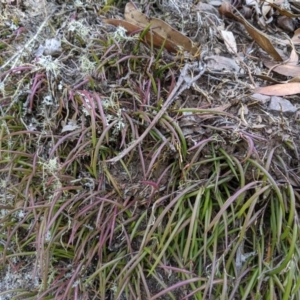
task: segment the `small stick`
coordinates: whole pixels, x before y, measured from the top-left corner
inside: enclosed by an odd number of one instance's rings
[[[37,31],[33,37],[17,52],[3,65],[0,67],[0,71],[10,64],[13,60],[14,62],[11,68],[14,68],[18,62],[20,57],[27,49],[37,38],[41,31],[46,25],[52,14],[51,15],[47,17],[39,27]],[[3,81],[4,82],[9,75],[9,72],[8,74]]]
[[[120,160],[132,150],[137,147],[138,144],[142,142],[147,135],[165,113],[169,107],[173,102],[177,96],[181,94],[184,90],[189,89],[192,84],[200,78],[206,69],[200,62],[196,62],[192,64],[186,64],[182,70],[178,80],[174,88],[161,108],[150,124],[140,137],[135,141],[127,148],[125,149],[112,159],[105,161],[114,163]],[[192,78],[188,73],[189,68],[193,70],[197,69],[199,70],[199,74]]]

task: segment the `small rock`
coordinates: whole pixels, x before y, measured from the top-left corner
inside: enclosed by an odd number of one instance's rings
[[[207,56],[204,58],[207,64],[207,66],[210,70],[217,71],[237,72],[239,72],[240,68],[239,66],[234,59],[222,56],[214,55],[210,55],[212,56]]]
[[[252,93],[251,98],[256,100],[257,101],[262,102],[260,103],[264,104],[269,101],[270,101],[270,96],[264,95],[257,93],[254,94],[253,95]]]
[[[62,53],[61,42],[60,40],[56,38],[51,38],[53,39],[46,39],[45,44],[46,45],[40,45],[38,49],[36,50],[35,55],[35,56],[39,57],[43,55],[48,56],[46,55],[54,56],[58,56]]]
[[[272,96],[269,104],[268,109],[274,112],[282,112],[285,114],[292,114],[296,112],[297,111],[297,107],[296,107],[289,101],[277,96]]]

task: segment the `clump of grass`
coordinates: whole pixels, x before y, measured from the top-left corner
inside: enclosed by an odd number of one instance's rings
[[[274,298],[287,299],[299,297],[299,225],[296,202],[300,197],[288,179],[292,176],[279,148],[274,148],[263,156],[257,149],[266,140],[252,132],[237,127],[242,122],[238,117],[213,107],[207,108],[189,107],[184,101],[168,109],[155,125],[153,121],[169,94],[173,91],[180,68],[176,63],[163,58],[163,49],[156,50],[139,43],[145,31],[128,38],[121,28],[111,32],[103,25],[85,31],[81,22],[80,31],[64,29],[62,48],[77,54],[57,58],[51,66],[30,64],[26,62],[6,65],[0,77],[3,82],[1,90],[0,172],[1,184],[1,266],[4,273],[23,272],[32,274],[26,285],[1,287],[0,296],[18,299],[91,299],[95,298],[130,299],[231,299]],[[137,140],[152,123],[149,134],[120,160],[114,164],[108,162]],[[187,134],[182,122],[187,117],[191,120],[193,129]],[[216,121],[221,124],[229,119],[232,125],[216,126]],[[112,3],[106,3],[101,13],[106,12]]]

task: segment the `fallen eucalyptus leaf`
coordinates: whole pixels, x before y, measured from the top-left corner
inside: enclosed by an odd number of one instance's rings
[[[145,43],[149,45],[153,44],[154,47],[159,48],[164,44],[165,49],[166,49],[170,52],[176,53],[179,49],[178,48],[175,44],[168,40],[165,41],[165,39],[159,35],[149,30],[145,35],[143,41]],[[102,21],[108,24],[116,26],[120,26],[125,28],[129,34],[142,32],[145,28],[136,25],[124,20],[112,19],[103,19]]]
[[[293,44],[296,45],[300,44],[300,28],[299,28],[295,30],[294,35],[291,40],[292,40]]]
[[[271,86],[259,87],[254,90],[255,93],[258,93],[266,95],[277,96],[283,96],[292,95],[300,93],[300,83],[296,82],[290,82],[292,83],[280,84],[276,84]]]
[[[274,8],[282,15],[286,16],[290,18],[296,18],[300,17],[300,14],[293,14],[292,12],[285,10],[287,9],[282,8],[279,6],[275,4],[271,3],[269,3],[270,6]]]
[[[136,9],[132,3],[128,2],[125,8],[125,20],[133,24],[142,28],[146,28],[150,23],[152,32],[154,33],[154,37],[158,36],[167,42],[172,44],[184,51],[190,52],[193,56],[194,55],[200,54],[199,47],[190,39],[175,29],[165,22],[159,19],[155,18],[150,18]]]
[[[262,7],[261,10],[263,16],[267,19],[267,16],[271,9],[271,5],[269,4],[273,3],[273,0],[269,0],[267,1],[263,1]]]
[[[290,58],[285,64],[279,64],[276,62],[272,62],[268,61],[264,62],[264,64],[265,66],[273,71],[282,75],[294,77],[299,77],[300,75],[300,67],[298,64],[298,55],[297,53],[294,49],[291,51]]]
[[[264,64],[267,68],[271,69],[272,67],[272,71],[273,71],[282,75],[294,77],[299,77],[300,75],[300,66],[296,66],[287,64],[283,65],[278,65],[276,68],[276,63],[272,62],[265,62]]]
[[[219,9],[220,14],[232,18],[241,23],[244,25],[247,31],[251,37],[255,40],[258,45],[270,55],[277,61],[282,61],[283,59],[282,58],[270,41],[268,37],[263,33],[250,24],[236,9],[235,13],[237,14],[234,14],[232,10],[232,5],[228,2],[224,2],[220,8]]]

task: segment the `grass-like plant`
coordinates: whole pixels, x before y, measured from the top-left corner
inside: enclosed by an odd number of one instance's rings
[[[291,172],[290,155],[298,156],[297,147],[291,142],[264,149],[268,139],[239,124],[244,122],[237,116],[212,105],[208,107],[190,106],[188,102],[189,92],[204,100],[206,93],[193,90],[193,85],[187,92],[183,89],[175,95],[179,98],[167,108],[158,122],[154,122],[165,101],[175,89],[182,65],[189,63],[183,59],[181,63],[164,56],[164,50],[141,43],[149,28],[128,37],[122,28],[112,29],[105,25],[89,25],[82,22],[62,28],[62,48],[59,57],[40,57],[33,62],[28,58],[13,56],[14,40],[8,47],[5,23],[1,23],[0,47],[5,48],[0,76],[0,170],[1,214],[0,225],[1,299],[253,299],[300,299],[299,244],[299,223],[297,209],[300,196],[294,184],[300,179],[296,172]],[[112,0],[102,5],[101,14],[107,14],[116,9]],[[109,162],[133,144],[135,148],[113,163]],[[204,76],[198,76],[204,90],[209,90],[209,85]],[[149,134],[140,142],[135,143],[150,126]],[[42,27],[37,33],[46,37]],[[17,274],[25,275],[16,282]]]

